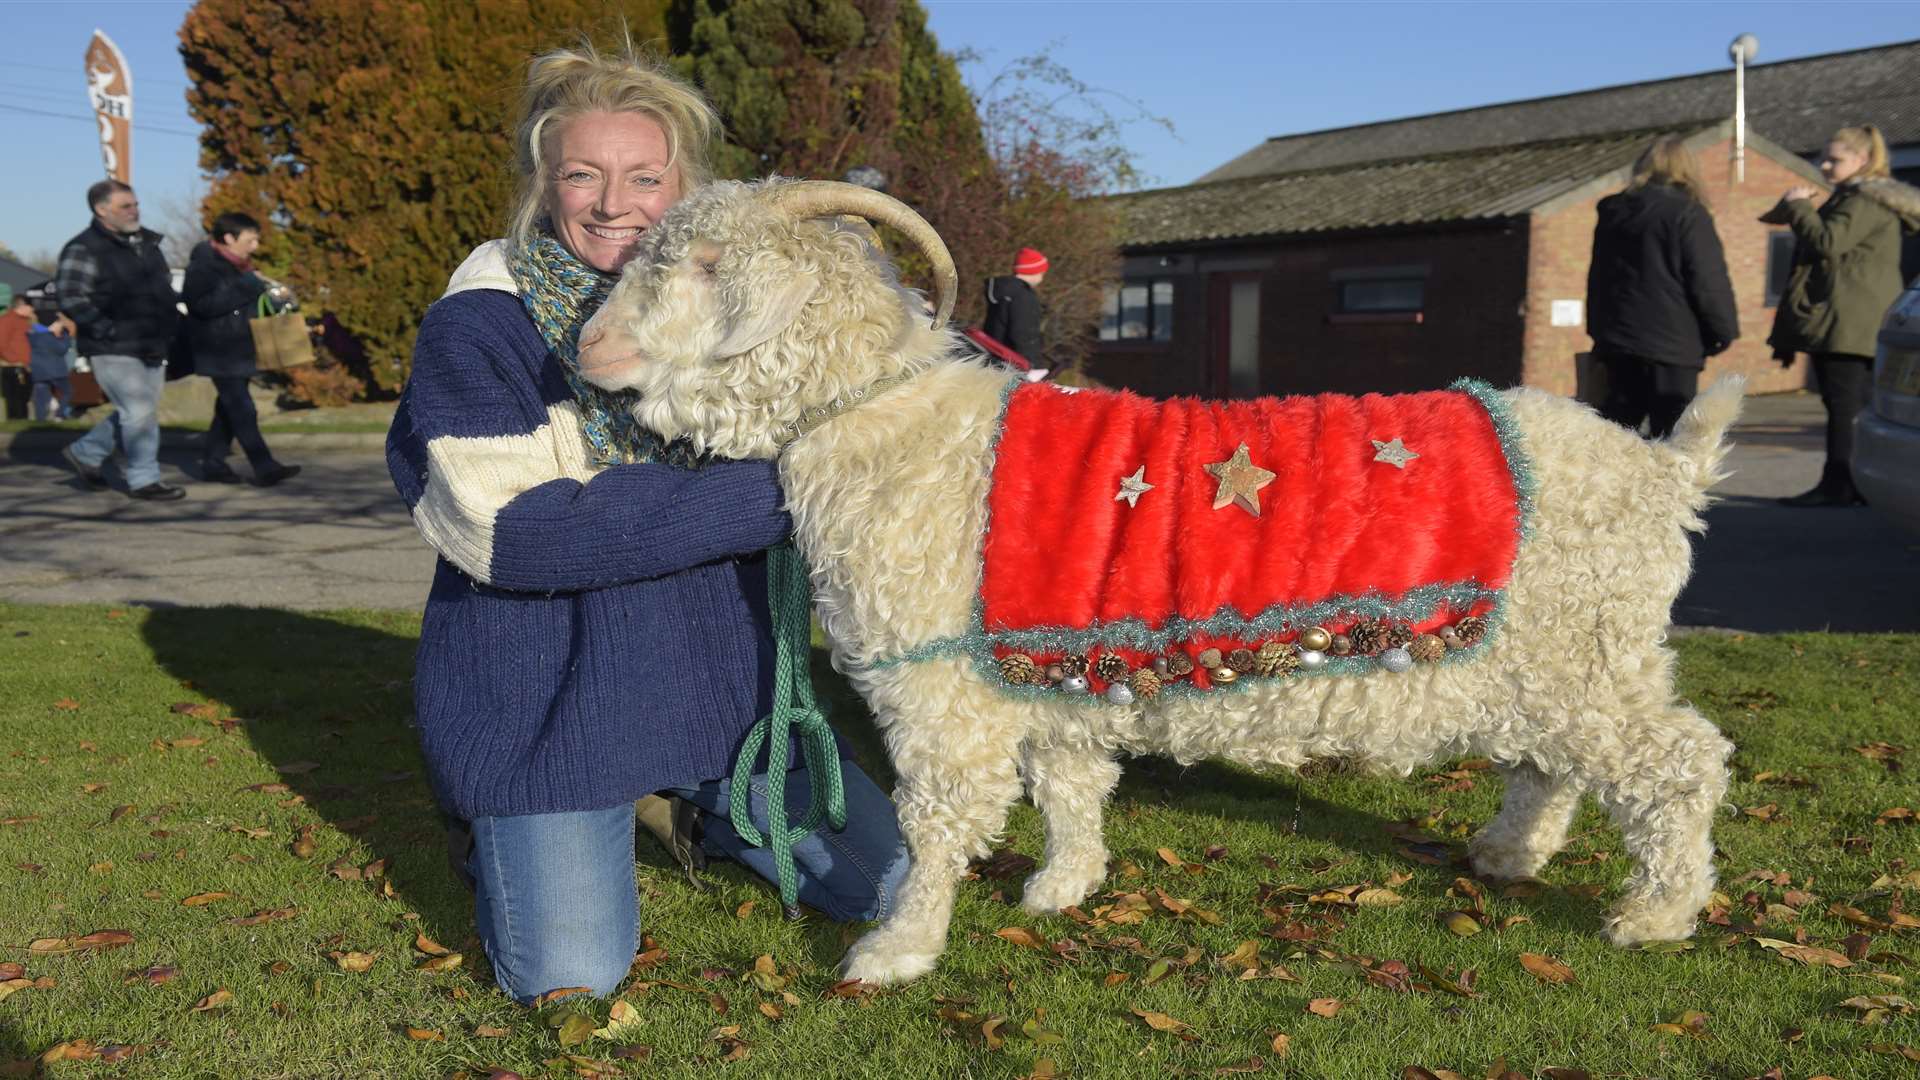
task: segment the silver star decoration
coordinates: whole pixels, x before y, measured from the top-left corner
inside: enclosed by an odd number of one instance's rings
[[[1379,440],[1370,440],[1377,452],[1372,460],[1390,464],[1397,468],[1404,469],[1406,463],[1421,456],[1405,447],[1399,437],[1389,442],[1383,442]]]
[[[1144,482],[1144,464],[1131,475],[1121,479],[1119,490],[1115,497],[1115,501],[1126,500],[1131,507],[1137,507],[1137,501],[1141,495],[1153,489],[1154,485]]]

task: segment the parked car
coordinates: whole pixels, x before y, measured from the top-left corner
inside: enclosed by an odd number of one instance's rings
[[[1852,469],[1856,484],[1872,506],[1908,532],[1920,537],[1920,277],[1916,277],[1888,312],[1879,335],[1870,406],[1856,420],[1856,443]]]

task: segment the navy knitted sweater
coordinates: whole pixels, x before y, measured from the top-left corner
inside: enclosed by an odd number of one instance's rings
[[[770,462],[723,462],[696,471],[649,463],[598,469],[587,458],[578,409],[559,366],[515,295],[491,286],[451,294],[430,307],[418,335],[412,374],[387,441],[389,469],[423,536],[440,554],[421,632],[415,684],[417,723],[433,786],[443,806],[464,818],[609,808],[661,789],[724,776],[746,731],[769,706],[772,664],[763,551],[792,528]]]

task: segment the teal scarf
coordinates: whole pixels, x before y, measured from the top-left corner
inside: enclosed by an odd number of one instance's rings
[[[633,391],[607,391],[584,380],[578,371],[578,338],[581,328],[605,300],[616,280],[580,262],[551,235],[543,231],[511,257],[509,265],[523,304],[550,349],[558,359],[582,414],[583,432],[594,462],[601,466],[642,462],[662,462],[683,467],[697,467],[705,460],[683,441],[668,443],[638,423],[633,410],[639,396]]]

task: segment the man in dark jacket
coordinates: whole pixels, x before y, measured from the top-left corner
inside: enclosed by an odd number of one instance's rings
[[[1036,290],[1045,278],[1050,263],[1041,252],[1029,247],[1022,248],[1016,257],[1013,274],[989,279],[986,288],[987,312],[982,327],[983,332],[1018,354],[1034,368],[1045,368],[1041,329],[1042,309]]]
[[[63,450],[63,457],[89,487],[99,491],[107,486],[101,468],[118,446],[126,455],[125,477],[131,498],[165,501],[183,498],[185,490],[162,482],[157,457],[160,440],[156,409],[164,383],[164,365],[179,317],[169,269],[160,250],[161,235],[140,226],[139,205],[131,187],[116,180],[103,180],[89,187],[86,198],[94,216],[88,227],[66,244],[59,257],[54,289],[61,309],[78,327],[77,348],[115,409],[109,417]]]
[[[1667,436],[1694,395],[1706,358],[1724,352],[1739,335],[1737,311],[1720,241],[1707,208],[1697,197],[1698,184],[1690,153],[1676,136],[1658,140],[1640,160],[1628,189],[1600,201],[1588,282],[1588,324],[1597,357],[1606,367],[1608,387],[1601,414],[1632,429],[1649,419],[1651,438]]]

